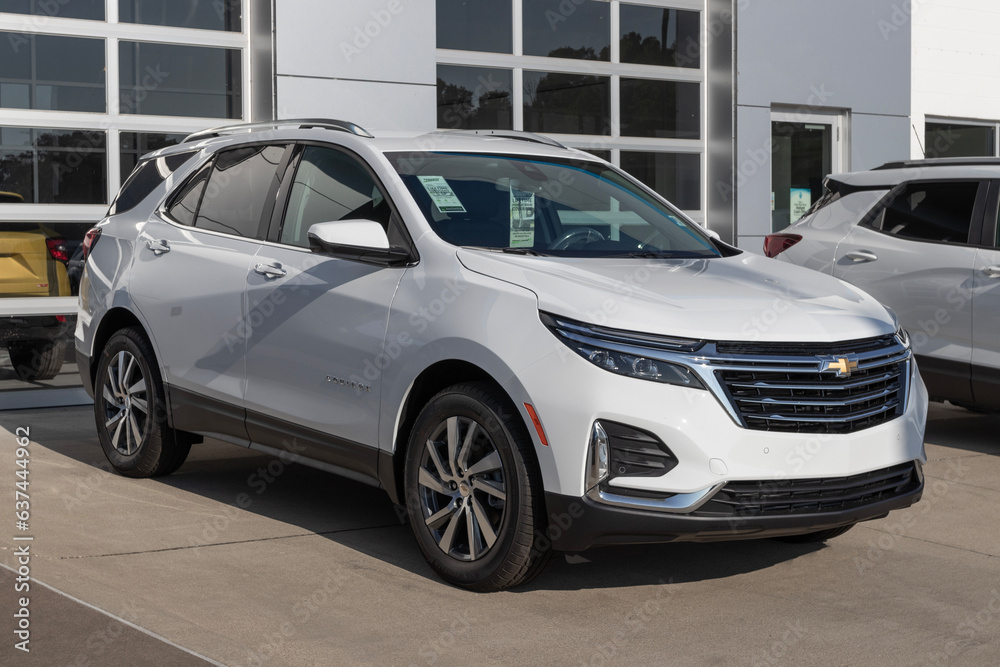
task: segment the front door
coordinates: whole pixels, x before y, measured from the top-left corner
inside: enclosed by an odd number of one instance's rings
[[[310,252],[307,234],[311,224],[352,219],[373,219],[389,226],[391,207],[371,173],[355,156],[331,147],[309,145],[302,147],[279,229],[261,249],[247,275],[250,334],[247,350],[247,424],[253,444],[292,451],[368,477],[376,476],[381,372],[394,360],[382,352],[391,300],[405,269],[380,267]]]

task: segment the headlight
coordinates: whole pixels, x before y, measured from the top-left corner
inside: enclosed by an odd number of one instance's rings
[[[585,324],[541,312],[541,320],[555,336],[575,352],[595,365],[609,372],[645,380],[693,388],[705,389],[704,385],[692,371],[685,366],[669,361],[672,355],[695,352],[705,344],[701,341],[636,333]]]
[[[905,348],[910,349],[910,338],[907,332],[900,326],[896,331],[895,336],[898,342]]]

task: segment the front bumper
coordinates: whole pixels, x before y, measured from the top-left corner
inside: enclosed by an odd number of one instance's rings
[[[815,532],[884,517],[891,511],[908,507],[920,499],[924,486],[923,478],[918,473],[913,483],[892,497],[837,511],[821,511],[755,516],[740,514],[725,516],[697,511],[690,514],[677,514],[609,506],[594,501],[587,497],[575,497],[547,492],[546,501],[549,523],[546,538],[556,550],[577,552],[600,545],[656,543],[679,541],[707,542],[766,538]],[[914,462],[915,472],[919,473],[919,462]]]

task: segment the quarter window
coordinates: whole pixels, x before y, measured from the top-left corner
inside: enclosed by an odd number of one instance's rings
[[[382,191],[367,170],[351,156],[336,150],[315,146],[307,146],[304,150],[291,188],[283,226],[279,237],[280,243],[309,248],[308,231],[311,226],[318,223],[357,219],[375,220],[388,230],[391,216],[391,209]]]
[[[951,243],[968,243],[972,215],[979,187],[979,182],[939,182],[935,183],[917,183],[908,185],[893,200],[884,211],[880,221],[874,224],[885,233],[916,240]]]
[[[195,150],[153,159],[148,159],[139,164],[122,188],[111,207],[110,214],[115,215],[132,209],[144,199],[169,176],[195,155]]]

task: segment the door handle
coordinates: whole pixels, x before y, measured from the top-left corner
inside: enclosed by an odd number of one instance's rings
[[[856,263],[876,261],[878,257],[875,253],[865,250],[855,250],[857,251],[852,251],[846,254],[847,258]]]
[[[982,271],[987,277],[992,278],[1000,278],[1000,265],[995,265],[997,266],[992,266],[983,268]]]
[[[278,265],[273,265],[261,263],[258,263],[253,270],[257,273],[263,275],[268,279],[272,279],[285,276],[288,273]]]
[[[151,240],[146,243],[146,247],[151,250],[157,257],[170,251],[170,248],[166,240]]]

